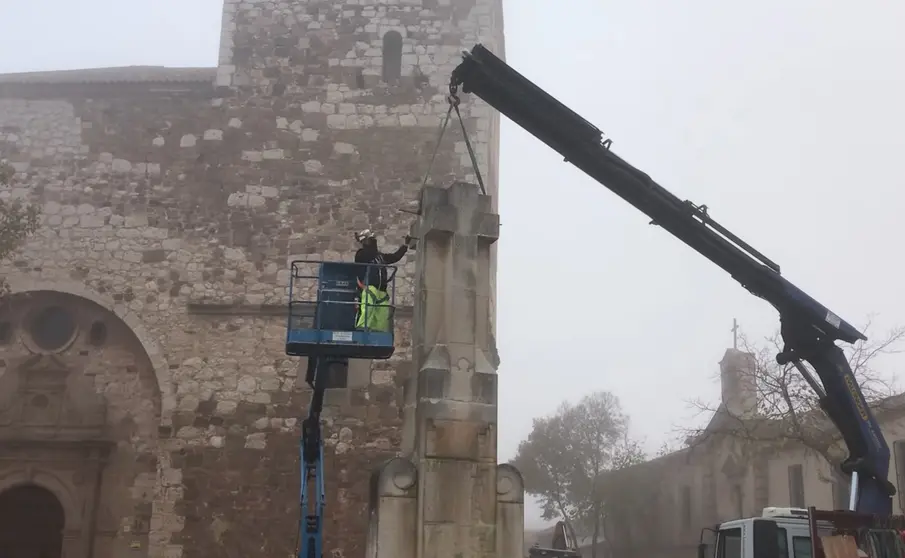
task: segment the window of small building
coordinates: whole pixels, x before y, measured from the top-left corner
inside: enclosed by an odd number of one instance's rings
[[[744,517],[744,499],[743,490],[741,485],[735,484],[732,489],[732,496],[734,501],[736,517],[740,518]]]
[[[803,465],[792,465],[788,467],[789,497],[791,507],[805,508],[805,496],[803,472]]]
[[[893,442],[893,452],[897,491],[900,510],[905,510],[905,440],[897,440]]]
[[[403,42],[402,35],[396,31],[388,31],[383,38],[383,81],[389,84],[393,84],[397,83],[401,77],[402,65],[402,48]]]
[[[832,492],[833,510],[844,510],[848,509],[849,495],[849,491],[850,489],[848,483],[840,479],[834,479],[831,484],[832,488]],[[901,494],[899,499],[902,500]]]
[[[693,513],[692,506],[692,502],[691,487],[686,485],[681,488],[681,493],[680,497],[681,501],[682,521],[683,528],[688,529],[692,527],[692,517]]]

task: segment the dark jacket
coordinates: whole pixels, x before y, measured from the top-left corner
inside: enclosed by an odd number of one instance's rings
[[[355,255],[355,263],[366,264],[392,265],[400,261],[408,251],[408,245],[403,245],[393,253],[389,254],[380,252],[377,248],[367,248],[363,247],[358,250]],[[372,267],[366,272],[364,266],[359,272],[358,280],[370,286],[375,286],[382,291],[386,291],[388,287],[388,273],[385,267],[376,267]],[[365,276],[367,274],[367,282]]]

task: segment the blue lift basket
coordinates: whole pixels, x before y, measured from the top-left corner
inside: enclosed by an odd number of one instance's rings
[[[286,355],[316,358],[389,359],[394,351],[395,279],[397,266],[313,260],[292,261],[289,291],[289,310],[286,345]],[[387,299],[377,305],[361,304],[361,292],[369,288],[368,279],[373,273],[372,268],[385,268],[387,276]],[[371,328],[370,312],[386,312],[387,318],[379,331]]]

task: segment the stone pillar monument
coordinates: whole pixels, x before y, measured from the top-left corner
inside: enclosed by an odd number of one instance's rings
[[[524,489],[520,474],[511,465],[497,465],[497,361],[491,326],[490,248],[499,236],[499,217],[492,210],[490,196],[481,195],[475,185],[457,182],[448,188],[427,187],[422,191],[420,217],[412,228],[412,236],[419,239],[413,333],[413,366],[406,381],[402,457],[391,460],[372,474],[368,558],[522,558]]]

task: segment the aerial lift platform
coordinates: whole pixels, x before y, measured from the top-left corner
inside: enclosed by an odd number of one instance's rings
[[[324,395],[337,365],[346,365],[349,359],[389,359],[394,352],[395,279],[397,268],[389,265],[367,264],[313,260],[299,260],[291,263],[286,355],[308,358],[306,381],[313,391],[307,418],[303,419],[300,444],[301,476],[299,543],[297,549],[297,558],[322,558],[325,503],[324,456],[321,423]],[[368,289],[369,270],[376,267],[386,269],[388,281],[386,302],[377,305],[361,304],[360,292]],[[381,312],[386,316],[379,328],[374,328],[370,313]]]

